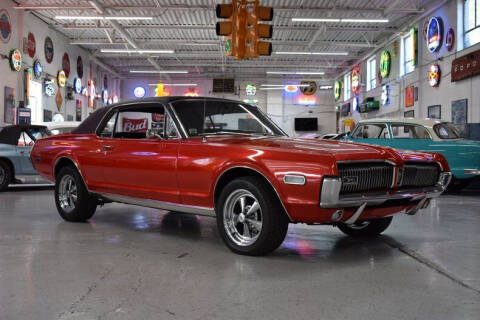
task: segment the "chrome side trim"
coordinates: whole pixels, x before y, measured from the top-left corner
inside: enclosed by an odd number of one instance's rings
[[[231,170],[239,168],[247,169],[252,170],[258,173],[266,179],[274,190],[278,198],[290,221],[294,221],[291,217],[284,204],[283,201],[274,185],[271,182],[264,174],[257,170],[250,167],[244,166],[236,166],[228,169],[221,173],[217,179],[214,186],[214,190],[213,197],[214,197],[218,182],[225,173]]]
[[[87,185],[82,173],[78,165],[75,161],[68,157],[63,156],[61,157],[60,157],[56,160],[53,168],[54,170],[53,175],[55,180],[55,173],[58,162],[63,159],[66,159],[73,163],[75,166],[80,175],[85,187],[90,194],[90,190],[88,189],[88,185]]]
[[[397,164],[393,161],[386,159],[377,159],[373,160],[349,160],[337,161],[337,163],[373,163],[384,162],[390,164],[395,167],[396,165]]]
[[[137,198],[126,196],[114,194],[104,193],[96,193],[106,199],[115,202],[136,205],[153,208],[171,211],[176,211],[186,213],[190,213],[200,215],[210,216],[215,217],[216,215],[214,208],[186,205],[149,199]]]
[[[16,180],[23,184],[39,184],[52,185],[52,182],[42,177],[41,175],[36,174],[34,175],[16,175],[13,180],[15,180],[10,184],[16,184],[15,181]]]
[[[480,175],[480,169],[464,169],[464,174],[475,175]]]

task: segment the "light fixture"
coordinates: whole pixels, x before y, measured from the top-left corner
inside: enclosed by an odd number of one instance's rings
[[[318,88],[321,90],[328,90],[333,88],[333,86],[329,85],[323,85]]]
[[[261,84],[261,87],[265,87],[268,88],[268,87],[272,88],[276,88],[276,87],[280,88],[284,88],[286,86],[283,84]],[[295,86],[299,87],[308,87],[311,85],[307,84],[299,84]]]
[[[75,16],[63,15],[58,15],[54,17],[54,18],[58,20],[151,20],[154,18],[151,16],[81,16],[73,15]]]
[[[280,55],[326,55],[324,56],[331,55],[340,55],[345,56],[349,54],[348,52],[305,52],[287,51],[278,51],[280,52],[275,52],[275,54]]]
[[[190,87],[197,86],[197,84],[195,83],[173,83],[171,84],[165,83],[162,85],[167,86],[185,86]],[[153,83],[151,84],[147,84],[150,86],[157,86],[158,84],[159,83],[153,84]]]
[[[174,53],[174,50],[156,49],[100,49],[100,52],[105,53],[140,53],[140,54],[145,53],[149,53],[162,54],[160,53],[170,54]]]
[[[157,74],[185,74],[189,73],[188,71],[184,70],[130,70],[130,73],[138,73]]]
[[[347,18],[292,18],[291,21],[294,22],[328,22],[339,23],[343,22],[347,23],[351,22],[358,23],[387,23],[390,21],[387,19],[369,19]]]
[[[281,74],[281,75],[285,74],[304,75],[323,75],[326,73],[322,72],[318,72],[302,71],[267,71],[266,74]]]

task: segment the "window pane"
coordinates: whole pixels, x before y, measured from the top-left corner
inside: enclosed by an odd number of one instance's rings
[[[476,0],[466,0],[464,10],[464,20],[465,32],[469,31],[475,27],[475,4]]]
[[[117,113],[114,113],[108,121],[103,129],[100,131],[99,135],[102,137],[111,137],[113,133],[113,131],[115,124],[116,117]]]
[[[388,132],[386,126],[382,124],[368,124],[370,125],[366,125],[359,127],[359,129],[354,133],[353,138],[360,139],[381,139],[388,138]]]
[[[402,125],[398,124],[395,124],[391,126],[392,130],[392,134],[394,138],[399,139],[428,139],[431,137],[430,136],[427,130],[423,127],[415,125],[403,124]]]
[[[480,27],[477,28],[465,34],[465,47],[468,47],[476,44],[480,42]]]

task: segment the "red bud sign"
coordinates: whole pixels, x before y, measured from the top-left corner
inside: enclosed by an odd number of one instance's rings
[[[122,124],[123,132],[134,132],[143,133],[147,131],[148,122],[148,118],[141,119],[137,119],[123,118],[122,120]]]

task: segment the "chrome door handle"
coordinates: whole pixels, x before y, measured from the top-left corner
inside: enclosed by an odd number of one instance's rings
[[[105,151],[112,150],[114,149],[114,146],[106,145],[101,148]]]

